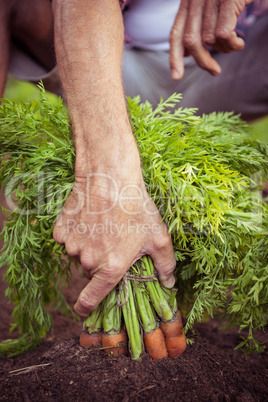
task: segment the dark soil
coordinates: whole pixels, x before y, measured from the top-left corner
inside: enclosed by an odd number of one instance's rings
[[[188,347],[183,356],[152,362],[146,354],[141,361],[131,361],[129,357],[121,356],[108,356],[101,350],[86,350],[79,345],[79,335],[82,323],[70,321],[56,313],[54,321],[55,329],[38,348],[24,355],[13,358],[0,358],[0,401],[106,401],[247,401],[268,401],[268,350],[261,354],[252,353],[246,361],[242,352],[232,350],[239,342],[239,334],[235,331],[219,331],[217,320],[197,325],[194,345]],[[3,317],[11,308],[1,302],[2,317],[0,325],[0,334],[6,336],[8,317]],[[76,293],[78,279],[76,277],[73,287],[66,293],[69,299]],[[259,334],[259,339],[265,341],[265,334]]]
[[[0,358],[0,401],[50,401],[170,401],[258,401],[263,402],[268,401],[268,348],[262,354],[252,353],[246,361],[242,352],[232,350],[240,341],[240,335],[234,330],[218,331],[219,323],[213,320],[196,326],[195,344],[188,347],[183,356],[152,362],[147,355],[140,361],[131,361],[129,357],[121,356],[108,356],[101,350],[86,350],[79,346],[78,337],[82,324],[78,322],[70,321],[54,312],[54,331],[49,333],[47,339],[36,349],[24,355],[13,358]],[[0,276],[0,341],[8,337],[8,333],[12,308],[4,298],[4,285]],[[65,291],[68,302],[72,305],[83,286],[81,278],[75,272],[71,287]],[[260,333],[258,337],[260,341],[266,341],[266,334]]]
[[[102,350],[86,350],[79,346],[77,337],[58,342],[46,341],[37,349],[25,355],[11,359],[1,359],[0,380],[0,401],[110,401],[137,401],[141,400],[164,401],[268,401],[268,391],[267,352],[260,356],[251,358],[247,361],[239,354],[235,354],[227,344],[222,348],[212,344],[208,340],[198,335],[194,346],[189,346],[184,355],[175,358],[152,361],[146,355],[141,362],[132,361],[126,356],[106,356]],[[212,325],[201,326],[206,332]],[[13,370],[25,368],[19,372]]]

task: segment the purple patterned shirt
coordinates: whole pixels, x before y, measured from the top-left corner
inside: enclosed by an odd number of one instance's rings
[[[253,2],[245,7],[241,14],[238,16],[236,31],[239,36],[244,37],[248,28],[254,24],[259,17],[267,13],[268,11],[268,1],[266,0],[256,0]],[[122,10],[127,5],[134,0],[119,0]]]
[[[236,31],[239,36],[244,37],[248,28],[250,28],[256,21],[259,17],[267,13],[268,11],[268,1],[266,0],[255,0],[255,1],[244,8],[244,9],[238,18],[237,23]]]

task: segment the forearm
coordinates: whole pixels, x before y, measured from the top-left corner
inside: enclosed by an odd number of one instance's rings
[[[79,173],[86,169],[100,170],[110,164],[114,164],[117,159],[130,147],[134,149],[135,144],[128,119],[122,84],[121,71],[123,44],[123,22],[118,0],[105,0],[101,1],[89,0],[55,0],[54,5],[55,31],[55,45],[58,65],[70,112],[75,138],[77,160],[76,169]],[[90,158],[87,157],[90,148]],[[139,158],[136,152],[135,158]]]
[[[75,136],[76,154],[76,183],[54,228],[54,239],[65,246],[67,253],[81,262],[84,274],[90,281],[81,293],[75,306],[76,313],[85,318],[115,286],[132,264],[144,254],[152,255],[163,285],[174,286],[173,270],[175,265],[174,254],[170,237],[160,215],[145,189],[142,178],[139,155],[129,122],[122,85],[121,70],[123,47],[123,23],[118,0],[53,0],[54,4],[56,55],[63,85],[65,90]],[[102,173],[90,177],[90,186],[86,179],[88,173]],[[101,234],[94,231],[94,227],[101,228]],[[120,228],[120,233],[116,234],[113,227]],[[130,220],[134,218],[133,226],[130,228]],[[72,230],[68,225],[72,217]],[[77,230],[82,225],[83,233]],[[143,229],[145,224],[149,232]],[[155,226],[160,228],[155,233]]]

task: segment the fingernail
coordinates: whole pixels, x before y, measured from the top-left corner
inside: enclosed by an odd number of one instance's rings
[[[173,288],[175,284],[175,279],[173,275],[172,277],[171,277],[168,279],[161,279],[160,277],[161,282],[163,285],[164,286],[168,288]]]
[[[174,80],[176,80],[180,79],[180,75],[178,71],[174,69],[171,69],[171,75]]]

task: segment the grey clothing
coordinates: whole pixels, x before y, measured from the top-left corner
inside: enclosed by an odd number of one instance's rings
[[[123,81],[126,95],[133,97],[137,95],[141,96],[142,101],[149,100],[155,107],[161,97],[165,99],[175,92],[183,93],[183,98],[181,102],[181,107],[198,107],[198,114],[209,113],[215,111],[234,111],[241,114],[244,119],[251,120],[268,114],[268,15],[263,15],[248,31],[245,39],[246,45],[242,51],[227,54],[214,52],[213,56],[218,62],[222,69],[222,74],[216,78],[197,66],[193,58],[185,58],[185,75],[179,82],[171,79],[169,67],[169,54],[165,51],[152,51],[136,49],[125,49],[123,57]],[[10,71],[15,77],[36,83],[42,78],[46,89],[64,97],[64,93],[61,85],[57,67],[50,72],[47,71],[19,49],[13,46],[10,62]]]
[[[142,101],[149,100],[155,107],[161,96],[165,99],[175,92],[183,93],[183,98],[181,102],[181,107],[197,107],[199,114],[208,113],[215,111],[234,111],[241,114],[244,119],[251,120],[268,114],[268,15],[265,15],[256,22],[247,33],[245,49],[227,54],[214,52],[213,56],[221,66],[223,72],[217,77],[211,75],[197,66],[193,58],[185,58],[185,73],[182,79],[178,81],[172,80],[169,70],[169,52],[161,52],[145,51],[137,49],[125,50],[123,62],[123,77],[126,94],[132,97],[140,94]]]

